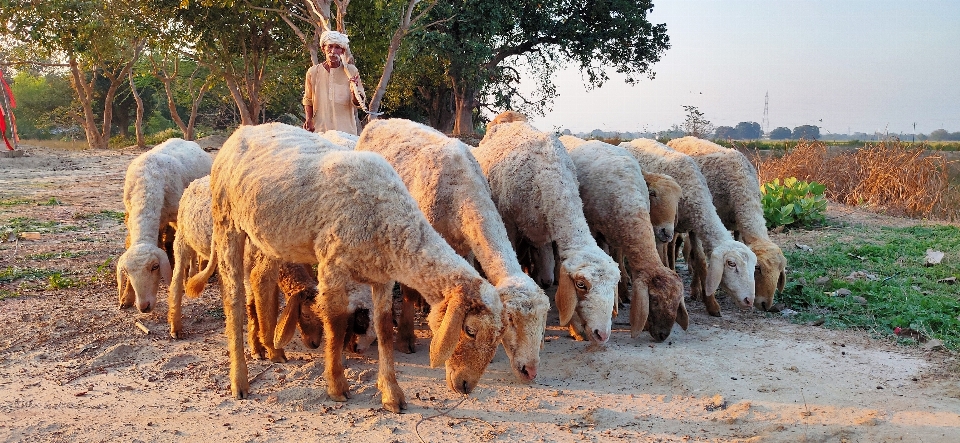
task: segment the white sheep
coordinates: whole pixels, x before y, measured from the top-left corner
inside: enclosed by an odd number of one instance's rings
[[[783,290],[786,279],[786,259],[779,247],[769,238],[763,213],[759,180],[757,171],[744,154],[737,150],[726,148],[709,141],[689,136],[667,142],[670,147],[691,156],[698,164],[706,179],[712,195],[714,205],[722,222],[748,245],[756,255],[758,265],[755,272],[756,306],[762,310],[769,310],[773,305],[774,297],[777,290]]]
[[[360,136],[333,129],[330,130],[326,131],[322,134],[324,138],[338,145],[347,149],[354,149]]]
[[[472,253],[479,263],[487,279],[496,287],[504,306],[504,314],[508,322],[501,341],[516,376],[524,381],[531,381],[536,377],[549,303],[547,296],[522,270],[509,240],[502,220],[492,200],[490,188],[478,164],[465,144],[425,125],[402,119],[374,120],[366,126],[360,135],[356,150],[379,153],[394,167],[430,223],[458,254],[465,257]],[[412,322],[398,323],[400,338],[404,338],[403,328],[412,329]],[[412,342],[407,345],[412,351]]]
[[[350,279],[372,285],[376,316],[375,326],[379,343],[392,343],[393,325],[389,307],[394,279],[418,290],[431,305],[430,326],[434,333],[430,355],[431,367],[446,363],[446,382],[455,392],[470,393],[493,357],[504,327],[502,305],[495,290],[432,229],[394,169],[379,155],[367,152],[345,151],[320,136],[282,123],[239,127],[225,143],[214,162],[211,177],[214,225],[212,250],[221,276],[231,364],[231,390],[236,398],[245,398],[250,390],[243,350],[243,255],[248,242],[271,258],[288,262],[318,264],[318,312],[322,313],[325,339],[325,377],[328,393],[334,401],[346,401],[350,387],[345,377],[342,352],[349,303],[346,287]],[[396,379],[392,347],[380,345],[378,382],[384,407],[398,413],[407,403]],[[274,344],[281,348],[293,337],[293,322],[281,321]]]
[[[583,213],[583,205],[579,195],[576,170],[571,159],[557,138],[537,130],[515,113],[507,113],[496,118],[477,148],[472,150],[491,186],[493,200],[502,218],[511,242],[515,247],[526,241],[534,249],[543,249],[552,242],[556,242],[560,263],[559,283],[555,298],[562,325],[570,325],[571,333],[578,341],[588,337],[594,343],[605,343],[610,335],[619,270],[615,262],[600,248],[592,237]]]
[[[160,236],[171,227],[175,228],[179,201],[184,189],[194,180],[210,174],[212,162],[210,156],[196,143],[173,137],[135,158],[128,167],[125,178],[123,198],[126,213],[125,221],[128,232],[125,251],[117,260],[117,278],[120,309],[135,305],[142,312],[150,312],[156,304],[156,295],[161,280],[171,281],[171,264],[167,254],[158,247]]]
[[[668,337],[675,321],[685,330],[688,325],[688,316],[683,300],[683,283],[677,273],[662,264],[658,255],[654,231],[650,219],[649,191],[637,160],[625,149],[599,141],[587,141],[571,136],[563,136],[559,138],[567,149],[575,165],[584,215],[598,242],[607,244],[614,253],[625,258],[625,270],[632,283],[630,320],[632,337],[637,337],[645,327],[656,341],[663,341]]]
[[[693,285],[694,298],[700,297],[704,299],[709,315],[720,316],[720,308],[713,294],[721,284],[741,308],[751,308],[755,299],[754,270],[757,260],[756,255],[745,245],[736,241],[724,226],[716,212],[706,181],[695,161],[685,154],[676,151],[652,139],[639,138],[621,145],[637,159],[643,169],[670,175],[680,184],[682,191],[675,232],[688,234],[692,243],[701,242],[706,255],[707,263],[688,263],[695,278],[702,278],[702,285]]]
[[[246,300],[248,317],[250,324],[248,336],[252,354],[278,362],[287,361],[283,349],[273,347],[278,311],[278,287],[286,295],[287,301],[283,316],[299,313],[294,319],[299,327],[304,345],[313,349],[320,346],[322,329],[320,320],[308,305],[315,301],[317,283],[309,268],[303,265],[283,263],[265,257],[254,248],[247,248],[253,256],[246,258]],[[196,279],[190,288],[184,288],[188,279],[199,272],[198,266],[210,259],[213,225],[211,203],[210,176],[193,181],[185,190],[179,204],[177,232],[173,247],[175,260],[168,295],[168,320],[171,336],[176,339],[183,336],[181,304],[184,292],[193,297],[198,297],[207,281]],[[362,352],[376,339],[372,328],[363,328],[370,325],[369,315],[372,309],[372,297],[369,286],[352,283],[348,292],[351,304],[348,311],[353,314],[346,347],[355,352]]]

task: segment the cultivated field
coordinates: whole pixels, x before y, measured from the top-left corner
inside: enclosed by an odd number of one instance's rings
[[[375,350],[349,356],[346,364],[353,397],[344,404],[326,398],[321,353],[294,341],[287,350],[287,364],[249,359],[252,399],[237,401],[230,394],[219,285],[212,282],[199,300],[184,300],[186,339],[169,339],[165,301],[150,315],[118,310],[113,261],[124,249],[121,193],[124,169],[139,151],[80,151],[24,146],[27,158],[0,158],[0,226],[40,234],[37,240],[4,237],[0,247],[0,441],[247,441],[468,442],[472,441],[789,442],[955,442],[960,440],[960,372],[956,355],[940,349],[905,348],[858,331],[835,331],[816,326],[792,324],[780,314],[737,311],[733,304],[722,299],[723,318],[708,317],[701,303],[688,301],[692,324],[686,332],[676,328],[666,342],[654,343],[649,336],[631,339],[624,309],[607,348],[590,350],[585,343],[572,341],[551,316],[538,377],[530,386],[515,380],[500,350],[474,393],[464,398],[445,387],[442,370],[428,367],[429,331],[421,325],[418,354],[397,354],[398,379],[410,405],[401,416],[382,410],[376,386]],[[827,217],[857,224],[911,225],[918,222],[874,215],[832,205]],[[785,249],[798,243],[817,247],[818,232],[797,230],[772,236]],[[135,326],[135,320],[148,327],[148,335]]]

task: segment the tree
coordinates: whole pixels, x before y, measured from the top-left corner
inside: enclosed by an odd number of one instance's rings
[[[758,139],[762,136],[762,132],[760,124],[755,122],[739,122],[735,128],[735,138],[742,140]]]
[[[812,125],[801,125],[793,129],[792,135],[794,139],[818,140],[820,138],[820,134],[819,127]]]
[[[683,131],[688,135],[703,138],[708,134],[712,132],[714,128],[711,122],[705,118],[704,114],[695,106],[684,105],[683,108],[687,114],[686,119],[683,125]]]
[[[139,57],[149,29],[140,18],[146,13],[138,9],[139,3],[120,0],[47,0],[40,2],[22,0],[9,2],[0,11],[0,21],[7,25],[0,29],[0,35],[20,47],[15,51],[23,57],[13,62],[19,66],[35,63],[37,59],[55,60],[59,65],[68,67],[72,85],[81,108],[74,115],[85,132],[88,145],[93,148],[107,148],[112,128],[114,102],[118,89],[128,81],[128,72]],[[106,79],[106,87],[99,98],[97,82]],[[94,102],[102,97],[102,107],[94,108]],[[98,127],[98,117],[102,122]]]
[[[72,103],[73,92],[66,76],[62,74],[48,73],[44,75],[32,73],[28,70],[21,70],[10,80],[10,86],[17,103],[16,111],[18,131],[21,138],[49,139],[54,132],[62,132],[68,128],[60,127],[51,119],[52,114],[61,114],[64,109],[68,109]],[[68,122],[76,130],[75,122]]]
[[[736,139],[736,132],[734,128],[729,126],[720,126],[715,129],[714,134],[714,139],[719,140],[732,139]]]
[[[771,140],[783,140],[791,138],[791,129],[784,127],[778,127],[770,132],[769,136]]]
[[[653,25],[646,18],[653,5],[650,0],[611,0],[596,2],[573,2],[562,0],[520,0],[508,2],[490,1],[449,0],[438,4],[430,13],[428,22],[444,21],[416,37],[416,44],[421,53],[437,56],[445,66],[446,81],[453,94],[455,113],[453,134],[475,134],[474,120],[481,108],[492,110],[515,109],[538,113],[553,97],[552,74],[563,66],[576,66],[581,69],[588,84],[600,87],[608,78],[605,71],[611,68],[627,76],[627,83],[634,83],[640,74],[652,76],[651,67],[669,46],[665,24]],[[527,65],[537,77],[539,96],[530,98],[522,97],[517,88],[521,76],[516,66]]]

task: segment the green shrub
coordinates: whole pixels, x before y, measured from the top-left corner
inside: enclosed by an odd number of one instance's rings
[[[149,134],[145,136],[145,143],[149,145],[154,145],[159,144],[171,138],[183,138],[183,133],[177,128],[168,128],[161,131],[155,133]]]
[[[767,227],[772,228],[779,226],[810,226],[822,223],[825,219],[824,214],[827,202],[824,196],[825,186],[816,182],[807,182],[798,180],[793,177],[788,177],[781,184],[779,179],[763,184],[761,188],[763,209]]]

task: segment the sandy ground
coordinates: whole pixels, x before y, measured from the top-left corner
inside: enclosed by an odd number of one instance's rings
[[[708,318],[701,303],[688,301],[692,324],[686,332],[676,327],[667,342],[655,343],[647,336],[631,339],[623,309],[607,349],[592,349],[574,340],[550,318],[538,379],[532,384],[520,384],[511,373],[505,356],[500,350],[474,393],[464,398],[445,387],[442,370],[428,367],[429,331],[421,326],[418,354],[397,354],[399,380],[410,406],[400,415],[382,410],[377,390],[375,350],[349,356],[346,364],[353,397],[346,403],[333,402],[325,395],[322,355],[295,341],[287,348],[288,364],[248,359],[253,394],[250,400],[237,401],[230,396],[222,311],[217,284],[211,284],[199,300],[185,300],[185,339],[173,340],[167,334],[165,301],[150,315],[118,310],[113,261],[122,252],[125,229],[113,211],[120,211],[124,168],[139,151],[67,151],[25,146],[28,157],[0,160],[0,225],[30,224],[41,239],[12,241],[0,231],[0,237],[0,382],[0,441],[291,441],[434,442],[511,441],[751,442],[784,441],[841,442],[960,442],[960,367],[954,353],[901,347],[888,338],[789,323],[782,315],[739,311],[723,299],[723,318]],[[904,225],[916,223],[833,206],[829,217],[852,223]],[[796,231],[773,236],[783,247],[816,243],[817,232]],[[61,273],[54,280],[69,288],[51,289],[51,272]],[[33,270],[35,277],[13,278],[10,273]],[[133,325],[136,320],[150,329],[147,335]]]

